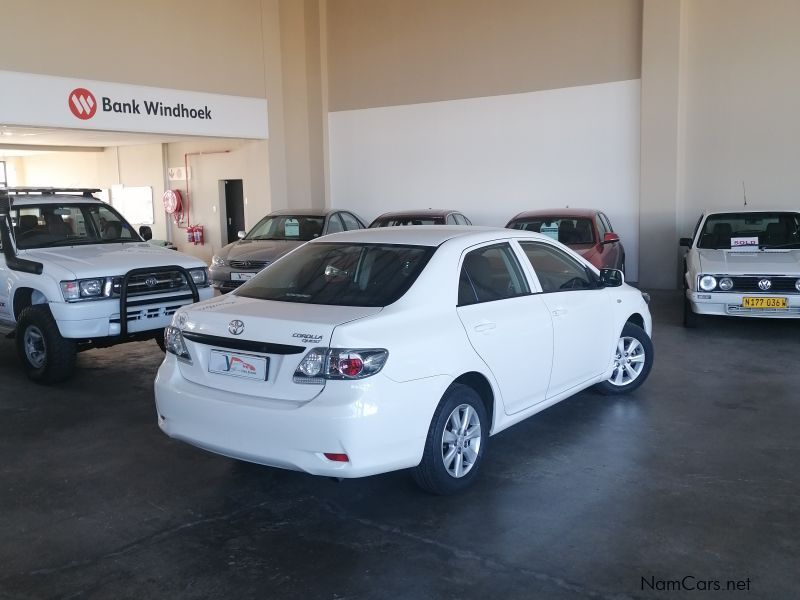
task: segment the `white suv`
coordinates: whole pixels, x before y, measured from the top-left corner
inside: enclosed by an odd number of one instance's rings
[[[43,383],[53,383],[67,378],[73,371],[76,353],[87,348],[109,346],[124,342],[155,338],[163,348],[163,329],[180,306],[213,296],[206,265],[198,259],[148,244],[114,208],[91,195],[98,190],[81,189],[15,188],[0,191],[0,331],[15,336],[18,353],[30,378]],[[143,227],[140,231],[149,238],[149,228]]]
[[[641,292],[624,284],[620,270],[598,271],[572,251],[548,237],[532,232],[458,226],[379,228],[335,234],[309,242],[275,262],[231,294],[178,310],[164,336],[168,352],[155,380],[158,423],[168,435],[220,454],[258,463],[342,478],[364,476],[412,466],[419,485],[436,493],[454,492],[469,484],[476,475],[490,436],[592,385],[609,395],[633,391],[645,381],[652,365],[651,316]]]

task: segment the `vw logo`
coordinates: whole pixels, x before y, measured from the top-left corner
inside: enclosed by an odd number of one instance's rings
[[[145,283],[147,287],[152,288],[156,286],[158,282],[157,278],[154,276],[150,276],[146,278]]]
[[[244,328],[244,323],[240,320],[233,320],[229,323],[228,328],[229,332],[233,335],[239,335],[243,332]]]
[[[768,279],[761,279],[758,283],[758,287],[763,291],[768,291],[771,287],[771,281]]]

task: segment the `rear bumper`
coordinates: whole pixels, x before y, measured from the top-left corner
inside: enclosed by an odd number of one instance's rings
[[[752,317],[769,318],[800,318],[800,295],[796,294],[765,293],[699,292],[687,290],[686,296],[690,303],[692,311],[698,314],[705,315]],[[744,296],[753,297],[787,297],[788,308],[784,309],[769,308],[765,309],[751,309],[742,307]]]
[[[48,304],[62,336],[71,339],[84,339],[119,336],[120,332],[119,315],[120,303],[118,299],[101,300],[69,303],[61,302]],[[127,311],[128,315],[128,333],[134,334],[162,329],[170,324],[174,312],[181,306],[192,304],[191,299],[173,300],[168,294],[145,304],[131,306],[130,303],[139,299],[135,297],[131,298]],[[213,289],[209,287],[198,288],[199,299],[204,300],[213,296]]]
[[[159,426],[169,436],[215,453],[246,461],[319,475],[347,478],[361,477],[416,466],[420,461],[431,418],[440,398],[450,381],[446,375],[404,383],[396,383],[381,374],[355,382],[330,381],[312,401],[298,405],[211,388],[188,381],[181,375],[176,358],[168,353],[160,368],[154,385]],[[343,453],[348,455],[349,462],[335,462],[327,459],[323,453]]]

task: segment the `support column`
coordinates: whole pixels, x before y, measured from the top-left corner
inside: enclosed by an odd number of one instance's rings
[[[678,283],[678,198],[682,191],[683,171],[683,96],[685,92],[685,55],[686,41],[685,8],[686,0],[644,0],[642,32],[641,124],[639,284],[643,287],[654,289],[674,289]]]

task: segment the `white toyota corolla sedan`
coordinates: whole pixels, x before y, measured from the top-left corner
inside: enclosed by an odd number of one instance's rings
[[[684,324],[688,327],[697,326],[699,315],[743,316],[749,317],[800,318],[800,211],[768,210],[747,207],[738,209],[705,212],[697,223],[693,237],[680,239],[681,245],[689,248],[684,265]]]
[[[420,486],[435,493],[452,493],[470,484],[478,473],[490,436],[592,385],[608,395],[633,391],[647,379],[653,360],[650,312],[641,292],[624,284],[621,271],[599,271],[554,239],[526,231],[468,227],[383,228],[335,234],[308,243],[286,255],[233,293],[180,309],[165,333],[167,354],[155,381],[158,422],[165,434],[213,452],[256,463],[340,478],[356,478],[410,467]]]

